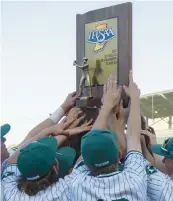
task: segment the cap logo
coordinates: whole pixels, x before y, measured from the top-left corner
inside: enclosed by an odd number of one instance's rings
[[[102,167],[107,165],[111,162],[107,161],[99,164],[95,164],[96,167]]]
[[[170,154],[173,155],[173,151],[170,151]]]
[[[27,180],[35,180],[40,178],[40,176],[38,175],[34,177],[27,178]]]
[[[64,155],[62,154],[57,152],[58,155]]]

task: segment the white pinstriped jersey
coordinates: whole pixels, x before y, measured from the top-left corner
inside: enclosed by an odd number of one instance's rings
[[[148,176],[147,185],[147,191],[148,201],[173,201],[173,181],[168,175],[164,174],[159,171],[156,172]]]
[[[26,194],[18,190],[17,185],[17,181],[20,175],[20,173],[18,169],[16,164],[10,164],[5,168],[3,173],[2,176],[2,180],[1,185],[3,186],[4,192],[3,191],[4,196],[4,200],[13,201],[66,201],[68,200],[67,197],[68,184],[71,178],[73,178],[72,175],[69,177],[67,176],[63,179],[59,179],[59,181],[50,187],[49,187],[45,190],[43,190],[39,192],[34,196],[29,196]]]
[[[144,159],[141,153],[136,151],[132,151],[127,154],[125,162],[123,171],[119,172],[115,172],[110,174],[106,174],[97,176],[96,177],[92,176],[88,168],[84,164],[82,165],[78,164],[74,167],[73,172],[77,171],[77,176],[71,180],[71,186],[69,190],[69,200],[76,201],[110,201],[124,198],[130,201],[146,201],[147,199],[146,190],[147,192],[147,176],[145,168],[146,164]]]

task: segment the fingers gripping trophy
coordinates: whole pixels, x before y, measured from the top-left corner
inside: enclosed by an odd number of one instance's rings
[[[77,67],[78,68],[80,68],[82,72],[82,76],[80,80],[79,88],[79,92],[78,97],[80,99],[86,99],[90,98],[88,99],[92,98],[92,94],[91,81],[89,73],[89,68],[88,59],[85,57],[84,57],[81,65],[77,64],[76,60],[75,62],[74,60],[73,65]],[[85,81],[89,82],[88,83],[89,97],[82,97],[83,93],[83,92]]]

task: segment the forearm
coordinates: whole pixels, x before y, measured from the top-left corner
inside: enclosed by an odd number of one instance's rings
[[[126,136],[127,142],[127,147],[128,151],[132,150],[136,150],[141,152],[140,138],[141,126],[140,106],[140,102],[139,98],[138,98],[133,99],[132,97],[131,102],[130,112],[129,116],[127,128],[127,132]]]
[[[103,106],[102,107],[98,117],[97,118],[92,128],[93,129],[108,129],[108,119],[111,111],[112,110],[107,108]]]
[[[20,148],[21,149],[28,144],[34,141],[36,141],[41,138],[46,136],[47,135],[51,132],[50,128],[46,128],[48,129],[45,129],[39,133],[39,134],[33,137],[31,137],[25,140],[21,143],[20,144],[19,146],[18,144],[18,150],[8,158],[7,162],[8,164],[11,163],[16,163],[17,161],[18,156],[20,152]]]
[[[50,128],[46,128],[43,130],[37,135],[33,137],[28,139],[29,140],[26,140],[22,143],[20,145],[18,148],[18,149],[14,154],[9,157],[7,162],[10,163],[16,163],[18,155],[19,155],[20,149],[21,149],[28,144],[34,141],[36,141],[40,139],[50,135],[54,133],[54,131],[53,127],[48,127]],[[67,137],[62,135],[59,135],[55,137],[57,140],[58,141],[58,145],[61,146],[63,142],[67,139]]]
[[[146,146],[145,142],[142,142],[141,144],[142,152],[147,161],[151,163],[149,164],[153,164],[151,165],[155,166],[155,162],[154,158],[149,151]]]
[[[35,136],[39,133],[44,129],[52,126],[58,123],[64,115],[64,111],[62,107],[59,108],[47,119],[42,122],[31,130],[24,140],[24,141]]]
[[[119,122],[119,121],[116,123],[117,120],[113,118],[112,121],[112,129],[116,134],[118,139],[118,143],[120,147],[120,150],[122,154],[122,158],[126,153],[126,139],[124,131],[125,127],[125,123],[122,119],[122,122]]]
[[[55,125],[55,122],[54,122],[50,119],[49,118],[45,120],[38,125],[29,132],[25,139],[25,140],[29,140],[29,138],[31,138],[37,135],[39,134],[37,133],[39,133],[44,129],[52,126]]]
[[[57,135],[59,136],[55,136],[56,141],[57,139],[58,148],[61,147],[64,142],[68,139],[67,136],[63,135]]]
[[[42,132],[40,132],[36,135],[27,139],[21,143],[20,144],[19,146],[18,144],[18,149],[19,149],[33,141],[36,141],[40,139],[41,138],[51,135],[53,132],[52,127],[47,127],[49,128],[46,128],[42,130],[40,131]]]

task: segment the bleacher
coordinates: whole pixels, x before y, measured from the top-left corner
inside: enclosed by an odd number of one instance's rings
[[[147,123],[155,129],[157,135],[158,141],[159,142],[163,142],[164,139],[168,137],[173,135],[172,116],[173,118],[173,90],[168,90],[170,91],[155,92],[157,93],[148,94],[141,97],[141,108],[142,112],[145,116],[147,119]]]

